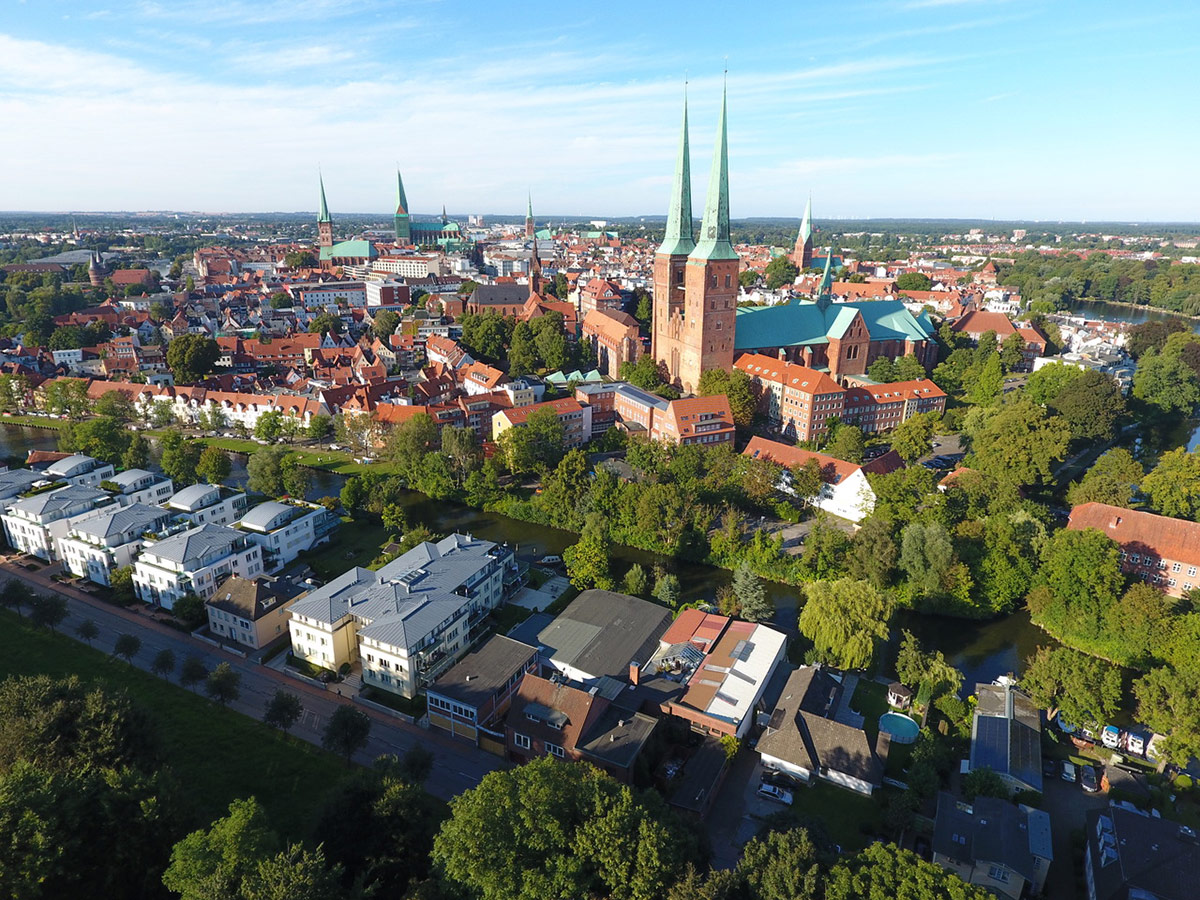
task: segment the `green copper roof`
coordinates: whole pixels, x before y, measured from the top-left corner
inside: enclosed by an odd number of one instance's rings
[[[531,196],[531,192],[529,192],[527,200],[527,220],[532,220],[533,218]]]
[[[832,301],[832,289],[833,279],[831,266],[834,255],[832,245],[830,251],[826,256],[823,274],[818,290],[818,298],[817,303],[823,307],[828,307]]]
[[[689,255],[695,247],[691,195],[690,154],[689,148],[687,104],[685,99],[683,121],[667,222],[664,239],[657,252],[662,254],[679,255]]]
[[[328,208],[323,183],[323,177],[319,175],[320,195],[319,213],[317,219],[318,223],[327,223],[331,222],[331,217]]]
[[[799,233],[799,243],[802,245],[808,243],[812,236],[811,213],[811,196],[810,194],[805,210]]]
[[[319,259],[323,260],[338,258],[375,258],[377,254],[373,245],[370,241],[358,239],[339,242],[330,247],[320,247]]]
[[[731,243],[729,207],[726,98],[723,88],[722,103],[712,166],[699,242],[688,258],[694,260],[738,259]]]
[[[735,351],[742,351],[827,343],[829,338],[840,338],[857,315],[861,315],[873,341],[898,340],[929,340],[935,331],[927,316],[916,317],[898,300],[876,300],[833,304],[824,309],[817,303],[806,301],[794,301],[788,304],[765,307],[741,307],[736,312]]]
[[[397,169],[397,200],[396,215],[408,215],[408,206],[405,192],[400,171]]]

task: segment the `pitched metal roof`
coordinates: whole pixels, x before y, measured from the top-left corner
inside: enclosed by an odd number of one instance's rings
[[[140,503],[136,503],[125,507],[115,508],[84,520],[74,525],[72,530],[104,540],[114,536],[130,534],[137,536],[148,530],[156,529],[172,516],[170,512],[164,509]]]
[[[210,524],[205,524],[167,538],[148,547],[146,552],[157,557],[182,564],[196,560],[201,560],[216,552],[227,550],[237,542],[244,540],[244,536],[232,528]]]
[[[184,488],[174,493],[168,501],[170,507],[191,512],[212,504],[218,500],[220,495],[218,486],[206,484],[195,484]]]
[[[825,310],[816,302],[795,300],[788,304],[762,307],[740,307],[736,314],[735,350],[743,350],[827,343],[830,338],[840,338],[853,320],[855,312],[861,315],[871,340],[927,340],[933,335],[933,329],[926,316],[916,317],[898,300],[864,300],[830,304]]]

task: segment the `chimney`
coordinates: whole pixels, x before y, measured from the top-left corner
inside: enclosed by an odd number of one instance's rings
[[[629,665],[629,671],[628,678],[630,683],[635,686],[639,684],[640,669],[639,664],[635,661],[631,661]]]

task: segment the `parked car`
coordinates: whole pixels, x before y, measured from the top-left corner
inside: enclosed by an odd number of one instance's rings
[[[1143,735],[1133,732],[1129,732],[1127,736],[1127,752],[1131,754],[1143,755],[1145,751],[1145,739]]]
[[[1093,766],[1082,766],[1080,770],[1080,782],[1083,790],[1090,793],[1094,793],[1099,791],[1099,782],[1096,770]]]
[[[1123,733],[1121,729],[1116,726],[1108,725],[1102,729],[1101,736],[1103,746],[1110,749],[1117,749],[1121,746]]]
[[[764,782],[760,786],[757,791],[758,795],[771,800],[787,805],[791,805],[793,801],[793,796],[790,790],[779,787],[776,785]]]
[[[562,557],[558,555],[546,555],[537,560],[537,564],[545,566],[554,566],[561,565],[563,562]]]
[[[1049,758],[1044,758],[1042,763],[1043,775],[1044,777],[1051,778],[1058,774],[1058,766],[1056,760]]]
[[[1064,761],[1062,765],[1061,777],[1065,782],[1073,783],[1077,781],[1077,771],[1075,765],[1068,761]]]
[[[801,780],[789,774],[777,770],[764,767],[762,778],[763,783],[771,784],[784,789],[791,790],[802,788],[805,786]]]

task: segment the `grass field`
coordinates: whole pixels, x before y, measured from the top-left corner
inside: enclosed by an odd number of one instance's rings
[[[221,707],[199,695],[144,672],[69,638],[35,629],[12,613],[0,610],[0,677],[16,674],[76,675],[85,681],[100,681],[113,688],[124,689],[135,702],[151,712],[157,724],[167,763],[177,775],[185,795],[195,807],[198,823],[205,824],[223,815],[232,800],[253,795],[265,806],[275,829],[292,840],[308,836],[327,791],[347,777],[348,771],[342,759],[301,741],[285,738],[274,730],[239,713]]]
[[[364,472],[385,473],[392,471],[392,464],[387,462],[376,462],[368,464],[355,463],[351,453],[344,451],[338,451],[280,444],[284,448],[298,457],[300,465],[344,475],[360,474]],[[253,441],[234,438],[225,438],[201,437],[196,439],[208,446],[215,446],[226,451],[247,454],[251,454],[264,446]]]
[[[0,417],[0,424],[8,424],[44,428],[57,430],[62,428],[66,424],[66,420],[52,419],[40,416],[14,415]]]
[[[887,696],[887,688],[883,685],[863,677],[859,681],[850,702],[850,708],[864,717],[863,729],[870,739],[874,740],[878,733],[879,718],[888,711]]]
[[[383,547],[390,539],[385,528],[378,524],[345,517],[329,543],[315,550],[302,553],[298,560],[309,565],[320,579],[328,580],[341,574],[356,566],[366,567],[376,558],[381,555]]]
[[[813,784],[793,791],[793,805],[788,809],[800,825],[819,821],[832,841],[838,844],[847,852],[854,852],[866,846],[870,839],[870,834],[878,833],[882,826],[882,806],[879,799],[860,795],[823,781],[818,781]]]

